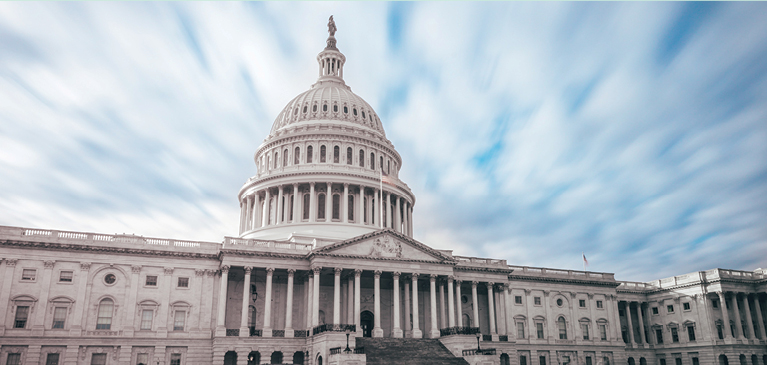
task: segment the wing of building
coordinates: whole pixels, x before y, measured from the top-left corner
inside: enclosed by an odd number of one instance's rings
[[[766,307],[767,271],[708,270],[645,283],[615,281],[614,274],[514,266],[500,259],[457,256],[413,239],[414,194],[398,176],[403,161],[387,137],[377,113],[343,81],[346,58],[336,47],[334,22],[325,48],[318,54],[319,77],[309,90],[290,100],[253,156],[259,171],[238,192],[241,214],[238,237],[224,237],[222,243],[0,226],[0,365],[209,364],[407,364],[632,365],[767,364]]]

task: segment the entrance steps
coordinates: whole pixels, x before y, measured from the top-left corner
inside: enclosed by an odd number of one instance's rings
[[[386,338],[356,337],[356,348],[364,347],[367,365],[468,365],[467,361],[460,357],[456,357],[437,339]]]

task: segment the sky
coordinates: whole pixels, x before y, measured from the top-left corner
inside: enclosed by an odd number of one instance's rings
[[[426,2],[180,3],[128,2],[47,3],[1,2],[0,7],[0,225],[164,237],[218,242],[237,233],[240,212],[236,192],[257,170],[252,158],[283,106],[317,80],[316,55],[325,47],[328,15],[334,15],[339,49],[346,55],[345,82],[377,111],[391,140],[404,160],[400,177],[415,193],[414,237],[422,243],[460,255],[507,259],[509,264],[581,270],[585,253],[591,271],[615,272],[618,280],[647,281],[713,268],[749,270],[767,266],[767,26],[767,3],[664,2],[638,3],[502,3]]]

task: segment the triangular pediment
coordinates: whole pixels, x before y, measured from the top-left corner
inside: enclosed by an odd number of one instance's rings
[[[453,261],[451,257],[429,247],[409,237],[400,234],[389,229],[385,229],[363,235],[356,237],[324,247],[314,251],[315,254],[324,255],[352,256],[357,257],[368,257],[374,259],[385,259],[409,261],[429,261],[436,262]]]

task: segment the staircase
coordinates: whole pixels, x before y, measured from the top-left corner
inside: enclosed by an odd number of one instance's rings
[[[467,361],[460,357],[456,357],[437,339],[384,338],[374,338],[356,337],[356,348],[364,347],[367,365],[468,365]]]

